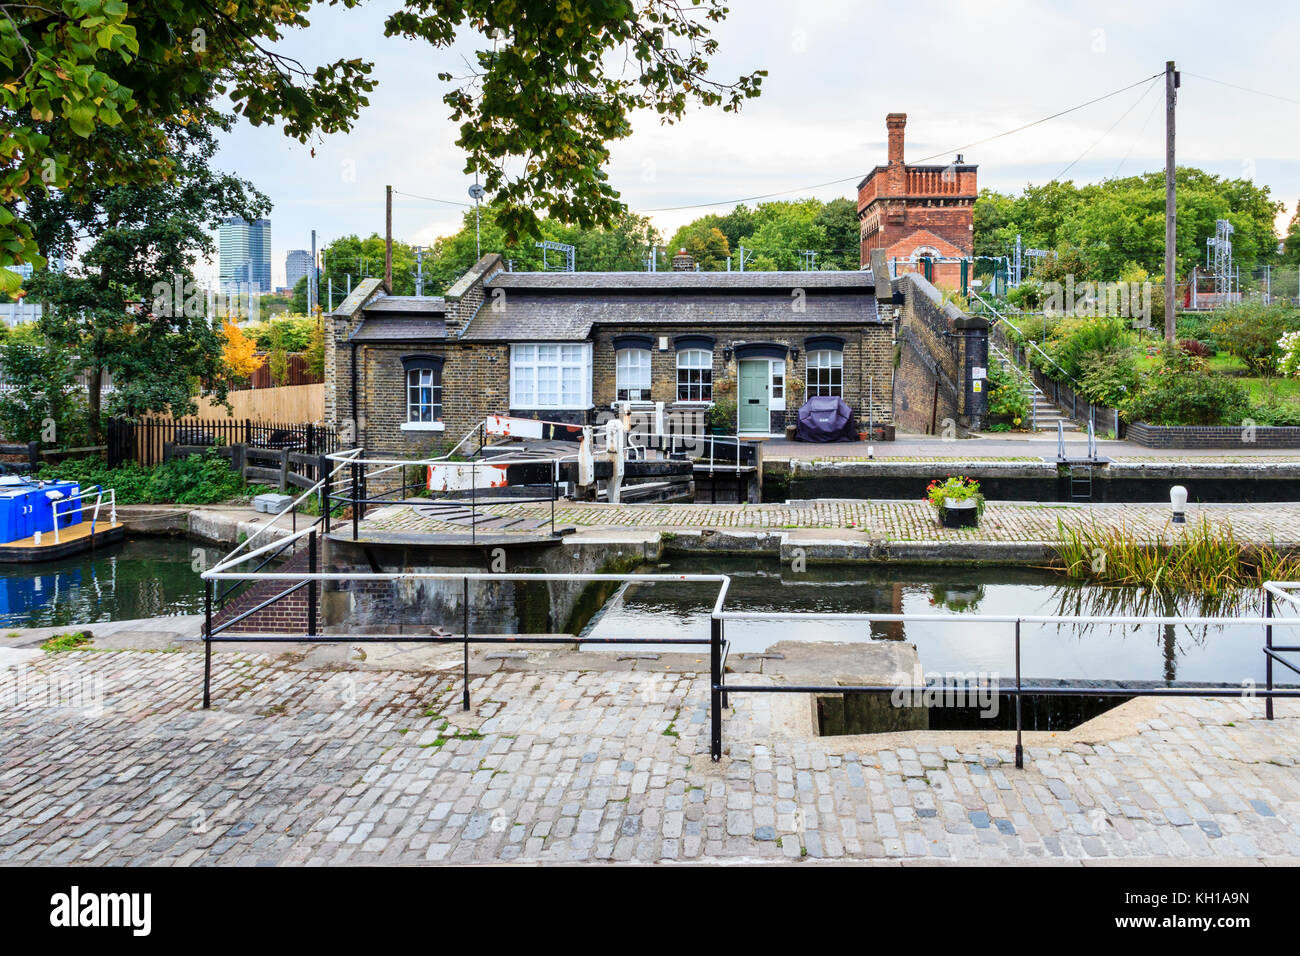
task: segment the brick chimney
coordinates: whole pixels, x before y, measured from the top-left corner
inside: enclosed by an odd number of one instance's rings
[[[695,271],[696,267],[694,258],[684,249],[680,249],[678,254],[673,257],[671,264],[673,272],[691,272]]]
[[[885,181],[888,185],[887,193],[896,196],[904,195],[907,191],[906,172],[904,162],[904,130],[907,117],[905,113],[889,113],[886,118],[888,133],[888,168]]]
[[[907,113],[889,113],[886,118],[886,122],[888,130],[888,164],[893,165],[900,165],[904,163],[904,131],[907,117]]]

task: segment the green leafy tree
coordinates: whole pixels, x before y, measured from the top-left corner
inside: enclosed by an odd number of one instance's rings
[[[200,392],[224,401],[228,384],[222,358],[224,338],[193,278],[193,268],[198,258],[214,252],[213,232],[222,216],[258,217],[270,209],[268,200],[240,178],[214,172],[209,163],[216,147],[211,128],[196,124],[171,127],[170,178],[161,183],[141,186],[99,186],[67,193],[53,192],[34,197],[28,214],[43,247],[69,257],[80,246],[79,259],[65,271],[40,270],[31,282],[33,292],[46,305],[38,326],[51,345],[76,356],[87,376],[87,405],[91,438],[99,442],[102,412],[132,416],[150,412],[194,413]],[[111,375],[115,389],[104,398],[105,374]],[[97,130],[95,135],[117,140],[117,130]]]
[[[1300,202],[1298,202],[1296,209],[1289,222],[1287,232],[1283,242],[1283,252],[1280,261],[1290,265],[1300,264]]]
[[[56,187],[79,201],[84,188],[158,184],[174,172],[167,129],[174,123],[213,124],[224,103],[255,125],[278,123],[286,135],[305,142],[316,134],[349,130],[375,85],[370,62],[345,57],[313,68],[275,50],[288,33],[308,27],[312,0],[51,0],[0,7],[0,187],[0,265],[40,261],[42,251],[25,208],[33,197]],[[633,111],[652,110],[664,123],[679,120],[693,103],[733,110],[760,91],[764,70],[719,83],[707,74],[719,44],[709,31],[728,14],[720,0],[591,0],[581,3],[528,0],[408,0],[385,20],[385,34],[423,39],[445,50],[467,33],[480,39],[467,76],[438,75],[451,88],[443,97],[452,119],[461,124],[457,145],[467,153],[466,172],[479,172],[489,194],[501,204],[501,223],[510,237],[539,234],[537,210],[584,227],[610,223],[625,210],[606,174],[610,143],[631,134]],[[0,291],[13,291],[19,279],[0,268]],[[120,133],[113,139],[95,135],[105,127]],[[336,0],[343,7],[357,7],[361,0]]]
[[[1067,181],[1027,187],[1018,197],[982,190],[974,208],[974,254],[1000,257],[1011,254],[1018,233],[1025,248],[1054,249],[1057,259],[1080,281],[1116,281],[1122,272],[1136,267],[1161,280],[1164,272],[1164,229],[1165,177],[1162,171],[1079,186]],[[1275,217],[1282,207],[1271,196],[1268,188],[1244,179],[1228,179],[1193,168],[1181,167],[1177,171],[1177,246],[1178,276],[1183,277],[1204,260],[1205,238],[1214,235],[1216,219],[1227,219],[1234,225],[1234,255],[1243,263],[1268,262],[1276,257]],[[1052,278],[1061,270],[1049,267],[1050,273],[1035,269],[1034,278]]]
[[[741,203],[726,215],[707,214],[679,228],[668,245],[670,255],[683,247],[696,258],[702,269],[724,269],[727,254],[733,257],[733,268],[739,268],[737,257],[742,246],[745,250],[745,269],[756,271],[795,270],[805,268],[804,250],[816,253],[813,263],[816,269],[858,269],[860,265],[859,229],[855,202],[847,198],[838,198],[825,202],[815,199],[765,202],[753,210]],[[727,252],[723,253],[719,237],[724,240]]]
[[[36,441],[67,446],[76,445],[84,434],[84,402],[76,382],[75,355],[28,335],[8,336],[0,348],[0,371],[11,387],[0,392],[0,436],[12,442]]]

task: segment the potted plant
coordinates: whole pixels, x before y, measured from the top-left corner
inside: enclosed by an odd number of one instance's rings
[[[984,507],[984,499],[977,480],[963,476],[949,476],[943,480],[935,479],[927,488],[927,499],[935,510],[941,526],[947,528],[976,527]]]

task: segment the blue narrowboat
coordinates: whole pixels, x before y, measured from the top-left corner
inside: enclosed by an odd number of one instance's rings
[[[48,560],[62,557],[121,538],[124,529],[116,519],[115,495],[96,486],[83,490],[76,481],[45,481],[24,476],[0,476],[0,563]],[[107,513],[97,506],[108,507]]]

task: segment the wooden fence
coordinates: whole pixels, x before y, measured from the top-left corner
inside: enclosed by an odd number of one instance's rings
[[[295,489],[304,490],[311,487],[331,470],[331,463],[324,453],[314,454],[283,448],[275,449],[256,445],[240,443],[222,446],[181,444],[167,441],[163,447],[163,461],[213,451],[231,461],[232,468],[246,480],[276,485],[281,493]]]
[[[269,356],[265,353],[256,353],[267,360],[250,376],[247,388],[251,390],[261,390],[279,387],[292,387],[319,384],[323,382],[323,377],[312,373],[309,368],[308,357],[303,353],[289,353],[285,381],[277,385],[273,380],[270,367]]]
[[[324,418],[324,384],[309,384],[233,391],[228,393],[229,413],[224,405],[199,397],[197,418],[220,419],[226,418],[300,422],[316,422]]]

